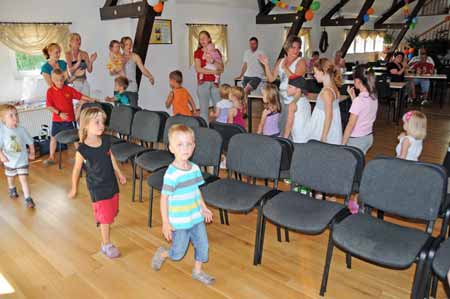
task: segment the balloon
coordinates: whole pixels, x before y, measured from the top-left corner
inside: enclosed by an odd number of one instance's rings
[[[409,50],[409,54],[414,54],[414,50],[416,50],[414,48],[410,48]]]
[[[363,20],[365,24],[366,23],[369,21],[369,14],[368,16],[367,14],[363,16]]]
[[[154,6],[158,4],[160,1],[158,0],[147,0],[147,2],[150,6]]]
[[[159,3],[154,6],[153,5],[153,10],[157,13],[161,13],[163,11],[164,5],[162,2],[159,2]]]
[[[314,17],[314,14],[312,10],[307,10],[305,14],[305,18],[307,21],[311,21]]]
[[[367,14],[369,15],[373,15],[375,12],[374,7],[373,9],[372,7],[368,9]]]
[[[417,19],[415,16],[412,20],[412,23],[416,24],[417,23]]]
[[[320,2],[316,1],[314,1],[313,3],[312,1],[311,7],[310,7],[312,11],[316,11],[320,9]]]
[[[411,59],[415,56],[413,54],[408,54],[408,59]]]
[[[303,10],[303,6],[298,6],[297,9],[297,11],[302,11]]]
[[[405,56],[408,56],[409,52],[409,49],[404,49],[403,53],[404,53]]]

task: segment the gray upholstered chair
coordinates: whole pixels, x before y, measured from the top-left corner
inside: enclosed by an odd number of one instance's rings
[[[258,211],[258,225],[256,229],[256,240],[260,241],[255,244],[254,265],[261,265],[266,221],[268,220],[287,229],[309,235],[317,235],[332,227],[335,221],[349,215],[347,207],[339,203],[316,199],[308,195],[292,191],[280,193],[261,205]],[[345,196],[347,201],[352,193],[358,162],[353,153],[347,150],[346,147],[317,142],[309,142],[302,144],[295,144],[290,169],[290,176],[293,184],[301,185],[322,192]]]
[[[398,269],[405,269],[410,267],[413,263],[417,263],[412,289],[412,298],[419,298],[421,281],[423,280],[423,272],[427,255],[433,240],[432,233],[440,208],[447,191],[447,177],[444,169],[440,166],[392,158],[378,158],[366,164],[359,190],[359,200],[365,205],[365,213],[354,214],[335,224],[330,235],[320,294],[325,294],[333,250],[335,246],[347,253],[347,267],[351,269],[351,256],[385,268]],[[409,219],[415,222],[419,221],[427,224],[425,232],[420,229],[389,222],[371,215],[372,209],[376,209],[392,215],[402,217],[405,221]]]
[[[213,167],[213,173],[208,173],[205,168],[202,173],[205,183],[205,185],[217,179],[219,174],[219,167],[222,150],[222,138],[219,133],[211,129],[202,127],[194,128],[196,146],[191,161],[196,164],[201,168]],[[163,183],[163,178],[167,168],[163,168],[158,170],[149,176],[147,180],[147,183],[150,189],[149,202],[148,222],[148,226],[152,227],[152,210],[154,189],[161,191]],[[221,213],[221,222],[223,223],[223,217]]]
[[[111,116],[108,130],[109,129],[112,133],[111,138],[111,144],[125,142],[131,133],[131,128],[134,115],[137,110],[131,106],[123,105],[117,105],[112,109]]]

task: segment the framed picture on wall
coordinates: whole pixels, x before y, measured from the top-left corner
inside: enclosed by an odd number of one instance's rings
[[[172,21],[168,19],[156,19],[154,22],[150,39],[150,44],[172,44]]]

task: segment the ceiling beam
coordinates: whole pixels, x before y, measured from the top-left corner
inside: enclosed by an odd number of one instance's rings
[[[340,50],[344,58],[346,54],[348,49],[353,41],[360,28],[364,23],[363,19],[366,14],[368,9],[373,6],[374,0],[366,0],[363,5],[357,17],[355,22],[345,40]]]
[[[101,20],[107,20],[125,18],[129,17],[132,18],[137,18],[145,15],[149,10],[153,11],[148,4],[147,1],[138,2],[125,4],[116,6],[113,2],[117,3],[117,0],[108,0],[107,3],[112,2],[111,6],[105,6],[100,9],[100,14]]]
[[[256,21],[257,24],[274,24],[291,23],[295,22],[299,18],[298,14],[290,13],[288,14],[284,14],[264,15],[258,15]]]
[[[399,23],[391,24],[385,24],[386,19],[387,20],[406,4],[405,3],[404,0],[401,0],[401,1],[393,3],[393,5],[384,13],[382,15],[374,24],[374,28],[377,29],[401,29],[403,24],[397,24]],[[413,3],[416,0],[409,0],[409,4]]]
[[[395,39],[385,59],[386,60],[388,61],[392,56],[396,50],[409,29],[411,22],[412,24],[412,19],[416,17],[421,9],[424,5],[426,1],[427,0],[418,0],[417,4],[416,5],[408,17],[408,19],[405,23]]]
[[[355,19],[347,19],[342,17],[334,19],[332,19],[335,14],[350,1],[348,0],[342,0],[332,8],[321,20],[321,26],[348,26],[353,25]]]

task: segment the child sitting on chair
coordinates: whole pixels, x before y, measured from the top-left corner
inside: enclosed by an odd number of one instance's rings
[[[181,71],[176,70],[169,73],[169,83],[171,90],[166,100],[166,108],[173,106],[173,115],[181,114],[180,115],[192,116],[197,114],[197,109],[192,97],[187,89],[182,86],[183,78]]]
[[[123,76],[118,76],[120,77],[115,78],[114,82],[115,84],[114,89],[114,97],[107,97],[106,96],[105,101],[111,102],[123,105],[130,105],[130,102],[128,97],[125,93],[126,90],[129,84],[129,82],[127,78]]]
[[[27,178],[29,171],[29,160],[35,160],[35,152],[34,143],[28,132],[23,127],[19,126],[19,119],[17,111],[13,105],[5,104],[0,107],[1,124],[0,127],[0,161],[4,164],[8,185],[8,193],[10,198],[13,199],[19,197],[16,187],[14,185],[15,177],[18,176],[24,196],[26,205],[29,208],[34,208],[35,205],[31,197]],[[28,145],[29,150],[26,149]]]
[[[204,57],[203,57],[206,61],[207,62],[204,68],[208,70],[217,70],[217,68],[215,64],[213,64],[217,62],[222,63],[222,57],[220,53],[215,47],[214,43],[210,43],[207,47],[207,51],[204,53]],[[220,80],[220,75],[213,75],[215,76],[215,80],[214,82],[215,84],[219,84]],[[200,80],[204,80],[203,79],[204,74],[200,73]]]
[[[187,126],[178,124],[171,127],[168,133],[170,151],[174,154],[175,159],[166,171],[163,181],[163,185],[161,193],[161,202],[162,232],[167,241],[173,241],[170,250],[163,247],[158,248],[152,260],[152,267],[155,271],[159,270],[166,259],[169,258],[174,261],[181,260],[185,255],[190,242],[192,242],[195,249],[195,261],[194,268],[192,272],[192,278],[208,285],[214,283],[215,279],[211,276],[202,271],[202,264],[208,261],[208,239],[205,224],[212,221],[212,213],[207,207],[203,199],[199,188],[204,182],[200,168],[189,160],[193,153],[195,148],[195,139],[193,130]]]

